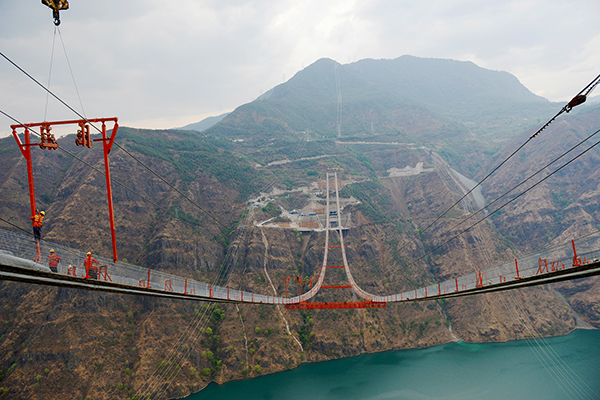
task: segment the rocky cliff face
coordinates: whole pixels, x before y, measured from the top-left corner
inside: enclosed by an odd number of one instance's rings
[[[277,207],[300,208],[306,205],[297,188],[317,183],[327,169],[338,169],[344,197],[360,201],[343,209],[352,215],[353,225],[344,236],[353,276],[365,290],[378,294],[401,292],[509,260],[552,243],[560,243],[598,228],[598,154],[595,149],[560,174],[525,195],[523,199],[428,256],[422,257],[458,232],[460,219],[475,208],[472,203],[462,203],[429,228],[433,221],[465,193],[447,165],[449,149],[442,146],[439,134],[430,145],[400,145],[404,134],[378,138],[378,144],[355,144],[328,142],[321,149],[313,142],[257,138],[257,146],[177,131],[123,130],[118,142],[197,204],[192,205],[116,147],[110,154],[112,177],[133,190],[126,190],[113,182],[119,255],[131,263],[259,293],[284,295],[284,277],[302,276],[308,282],[322,262],[324,241],[323,232],[302,232],[291,229],[254,227],[254,222],[266,219]],[[0,384],[11,398],[128,398],[147,390],[173,399],[199,390],[212,381],[222,382],[295,368],[300,363],[326,360],[368,352],[431,346],[458,338],[472,342],[508,340],[569,333],[577,325],[575,310],[586,323],[600,327],[597,277],[581,281],[438,302],[390,305],[386,309],[291,311],[281,307],[204,304],[54,288],[0,281]],[[38,208],[48,211],[43,238],[105,255],[111,254],[103,177],[62,153],[36,150],[34,168]],[[483,186],[488,201],[563,151],[563,147],[588,135],[600,115],[597,110],[559,121],[536,142]],[[11,137],[0,141],[0,216],[11,223],[29,230],[29,209],[25,164]],[[272,186],[291,197],[274,200],[272,208],[256,209],[246,203],[252,192],[268,202]],[[76,149],[71,136],[58,143],[98,167],[102,166],[99,152]],[[319,295],[319,301],[353,300],[350,292],[329,290]],[[490,162],[490,166],[507,155],[524,137],[518,137]],[[290,163],[266,166],[278,154],[289,154]],[[414,172],[390,178],[388,170],[394,169]],[[437,122],[428,128],[433,132],[442,125]],[[332,272],[330,280],[344,280]],[[292,283],[289,292],[299,290]]]

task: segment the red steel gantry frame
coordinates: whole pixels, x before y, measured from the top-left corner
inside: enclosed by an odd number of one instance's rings
[[[43,149],[57,149],[58,145],[55,140],[54,135],[50,134],[53,125],[78,125],[80,129],[75,144],[92,148],[92,142],[90,139],[89,123],[102,123],[102,139],[93,139],[93,141],[101,141],[103,145],[104,161],[111,234],[112,236],[113,258],[114,262],[118,262],[112,195],[112,191],[108,155],[112,147],[118,128],[118,117],[111,118],[101,118],[47,122],[11,125],[13,135],[27,163],[27,169],[29,188],[31,211],[31,215],[35,215],[36,211],[35,197],[32,167],[31,146],[37,145]],[[41,143],[31,143],[30,136],[30,128],[40,127],[40,131]],[[115,122],[110,137],[107,137],[106,126],[106,122]],[[17,128],[24,128],[24,144],[20,139],[17,132]]]

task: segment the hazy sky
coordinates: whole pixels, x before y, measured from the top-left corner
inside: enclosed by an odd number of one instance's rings
[[[48,85],[51,60],[50,90],[87,117],[118,117],[121,125],[144,128],[164,128],[177,127],[228,111],[255,98],[320,58],[327,57],[344,64],[366,58],[396,58],[402,55],[469,60],[485,68],[513,73],[530,91],[554,101],[567,101],[600,73],[600,0],[493,0],[410,0],[261,0],[168,0],[70,0],[70,9],[61,12],[60,35],[54,33],[51,10],[36,0],[0,0],[0,51],[42,83]],[[46,92],[0,56],[0,110],[24,123],[79,118],[51,97],[46,104]],[[13,121],[0,114],[0,136],[8,136]],[[74,84],[63,46],[63,42],[74,78]]]

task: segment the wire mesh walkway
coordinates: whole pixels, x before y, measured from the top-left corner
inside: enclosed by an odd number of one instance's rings
[[[35,240],[29,236],[0,229],[0,279],[95,290],[214,302],[283,304],[290,308],[307,308],[298,306],[312,304],[306,301],[315,296],[321,287],[319,283],[306,293],[290,298],[264,295],[211,284],[123,262],[115,263],[108,258],[93,256],[100,264],[94,269],[84,268],[85,252],[43,240],[40,245],[42,260],[38,263],[31,261],[37,257]],[[541,253],[420,288],[384,296],[371,294],[359,288],[357,283],[350,277],[351,287],[356,294],[365,299],[367,303],[379,304],[429,300],[478,294],[581,278],[600,274],[600,233],[583,238]],[[48,260],[51,248],[61,259],[56,273],[50,272]],[[355,308],[360,305],[356,304],[336,303],[334,308]],[[348,260],[344,260],[345,267],[349,273]],[[320,275],[324,276],[325,264]]]
[[[83,265],[88,253],[46,241],[40,243],[42,259],[38,264],[31,261],[37,257],[35,240],[29,236],[0,229],[0,279],[20,281],[51,285],[166,297],[192,299],[219,302],[283,304],[294,302],[298,299],[262,295],[207,283],[119,261],[115,263],[110,259],[94,255],[100,266],[91,270]],[[61,258],[57,273],[50,272],[48,258],[51,249]]]
[[[423,300],[429,300],[478,294],[544,284],[554,282],[581,278],[589,276],[600,275],[600,234],[591,236],[559,246],[549,250],[507,263],[475,272],[421,288],[387,296],[373,296],[371,301],[392,302]]]

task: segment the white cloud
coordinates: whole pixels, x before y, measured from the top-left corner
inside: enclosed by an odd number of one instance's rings
[[[122,125],[153,128],[167,128],[195,122],[202,116],[222,113],[250,101],[319,58],[326,57],[345,63],[365,58],[395,58],[405,54],[472,61],[485,68],[509,71],[531,90],[552,100],[567,100],[598,74],[600,39],[596,28],[600,5],[596,0],[532,0],[483,2],[474,0],[427,0],[420,2],[400,0],[262,1],[255,0],[219,1],[214,0],[128,1],[109,0],[101,2],[72,2],[69,10],[61,12],[61,32],[87,117],[118,116]],[[50,10],[37,2],[0,2],[0,50],[42,83],[47,84],[54,29]],[[46,113],[49,120],[73,118],[73,114],[52,99],[46,111],[46,93],[4,59],[0,59],[0,110],[26,122],[40,121]],[[60,37],[56,37],[51,89],[72,106],[80,109],[79,102],[63,52]],[[11,121],[0,115],[0,136],[8,134]]]

